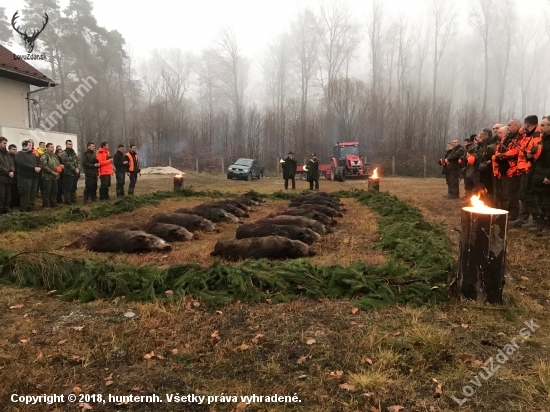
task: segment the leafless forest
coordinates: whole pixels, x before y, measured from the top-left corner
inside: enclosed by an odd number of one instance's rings
[[[25,21],[38,21],[45,10],[50,16],[50,25],[41,35],[34,51],[47,53],[49,63],[47,73],[59,86],[41,93],[33,107],[36,126],[72,93],[82,77],[92,76],[99,82],[52,130],[77,133],[81,149],[87,141],[108,141],[114,149],[120,143],[135,142],[147,166],[167,164],[170,157],[173,166],[194,167],[196,157],[205,168],[224,157],[225,164],[241,156],[258,158],[269,169],[275,169],[277,159],[291,149],[301,159],[314,151],[325,163],[335,141],[358,140],[368,161],[390,171],[391,157],[395,156],[398,174],[417,175],[422,171],[422,156],[427,155],[429,174],[439,173],[436,159],[441,156],[445,143],[456,137],[463,139],[483,127],[515,117],[546,114],[550,33],[546,16],[550,8],[535,10],[536,19],[523,20],[517,15],[522,2],[510,0],[474,0],[468,3],[467,21],[461,21],[454,0],[425,0],[424,20],[412,23],[406,16],[384,6],[383,0],[371,0],[368,16],[354,15],[344,1],[327,2],[296,14],[283,31],[267,45],[261,61],[254,61],[242,53],[238,38],[230,26],[213,33],[211,46],[197,55],[182,49],[155,49],[145,61],[130,58],[123,34],[98,26],[90,0],[71,0],[67,8],[61,9],[57,0],[26,0],[26,7],[21,12]],[[250,65],[262,67],[264,96],[249,96]],[[20,41],[11,35],[10,16],[0,7],[0,42],[7,44]],[[366,45],[369,51],[368,59],[358,60],[358,50]],[[360,69],[366,81],[350,76],[351,68]]]

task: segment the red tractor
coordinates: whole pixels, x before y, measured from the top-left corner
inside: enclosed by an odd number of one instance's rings
[[[331,162],[330,179],[342,182],[349,177],[354,177],[367,178],[370,173],[370,164],[366,163],[364,164],[360,156],[360,148],[358,142],[338,142],[333,148],[333,156]]]

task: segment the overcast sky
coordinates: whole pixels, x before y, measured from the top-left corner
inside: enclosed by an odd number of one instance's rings
[[[146,58],[154,48],[169,48],[176,47],[197,53],[209,46],[221,27],[229,25],[235,29],[244,55],[255,61],[250,75],[256,80],[260,72],[259,65],[264,56],[266,47],[272,39],[284,30],[299,11],[308,8],[317,11],[322,1],[318,0],[144,0],[93,0],[94,13],[99,25],[111,30],[116,29],[124,36],[134,58]],[[385,0],[386,16],[397,18],[402,12],[413,22],[430,23],[427,11],[427,0]],[[517,0],[518,12],[525,16],[541,16],[545,11],[550,12],[549,0]],[[346,2],[360,23],[365,25],[372,0],[347,0]],[[368,48],[365,29],[363,42],[358,58],[361,63],[357,65],[351,74],[364,79],[368,77]],[[469,30],[467,14],[471,4],[470,0],[456,0],[460,13],[458,21],[461,31]],[[23,0],[0,0],[0,4],[5,8],[9,19],[17,9],[22,9],[24,4]],[[62,9],[67,6],[69,0],[61,0]]]

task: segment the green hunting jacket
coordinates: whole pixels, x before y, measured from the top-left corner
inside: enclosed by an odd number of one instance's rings
[[[98,168],[94,165],[98,163],[98,161],[95,152],[88,149],[83,155],[82,161],[84,172],[86,177],[98,177]]]
[[[9,172],[14,172],[15,170],[12,156],[8,153],[7,149],[0,149],[0,183],[10,183],[11,179],[9,177]]]
[[[80,160],[74,149],[65,148],[61,155],[61,160],[64,166],[64,170],[63,171],[65,175],[76,176],[80,176],[80,172],[81,168],[80,164]],[[79,173],[76,173],[76,169],[79,169]]]
[[[56,176],[55,173],[60,173],[56,171],[57,167],[61,165],[56,154],[47,152],[40,156],[40,160],[42,169],[42,174],[41,178],[44,180],[56,180],[59,175]]]

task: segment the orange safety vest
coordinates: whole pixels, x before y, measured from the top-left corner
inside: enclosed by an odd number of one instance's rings
[[[519,147],[524,138],[524,129],[520,128],[518,132],[518,136],[510,141],[508,145],[508,150],[504,153],[505,159],[509,162],[509,167],[506,176],[510,178],[514,176],[523,174],[524,171],[518,169],[518,160],[520,151]],[[497,146],[497,152],[498,152],[502,142],[507,138],[505,136]],[[502,177],[500,171],[498,171],[498,175],[496,172],[495,174],[498,178]],[[494,171],[494,165],[493,168]]]
[[[521,170],[523,172],[528,172],[532,165],[532,162],[527,159],[526,154],[529,153],[533,154],[535,160],[539,158],[542,151],[542,132],[539,125],[537,125],[531,136],[524,136],[520,144],[520,145],[523,150],[519,150],[518,161],[518,170]]]
[[[135,170],[135,166],[134,161],[132,156],[129,152],[125,155],[128,159],[128,170],[129,172],[133,172]],[[135,155],[136,161],[139,161],[138,156],[136,152]]]
[[[40,156],[40,155],[37,149],[33,149],[33,153],[35,156],[39,158]]]
[[[468,166],[469,165],[474,165],[476,160],[475,155],[468,153],[466,153],[467,159]]]

